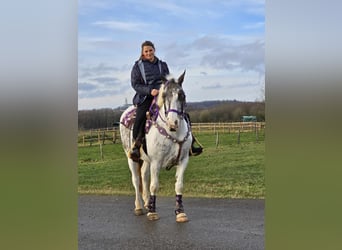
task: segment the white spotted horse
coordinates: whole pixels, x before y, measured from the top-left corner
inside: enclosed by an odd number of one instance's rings
[[[172,166],[176,168],[176,181],[175,185],[176,201],[175,213],[177,222],[187,222],[188,218],[184,211],[182,199],[184,174],[189,160],[189,152],[192,140],[191,128],[185,117],[185,94],[182,85],[184,79],[185,72],[176,80],[170,76],[162,80],[158,96],[152,104],[150,110],[150,117],[147,118],[146,125],[146,133],[145,138],[146,144],[145,151],[142,146],[140,149],[141,161],[135,162],[128,156],[133,144],[132,133],[132,126],[134,119],[135,107],[131,106],[125,110],[120,119],[120,128],[121,138],[124,150],[128,159],[128,164],[131,172],[133,185],[135,189],[135,215],[143,215],[147,209],[147,218],[150,220],[158,220],[159,216],[156,210],[156,198],[159,186],[159,173],[162,168],[169,170]]]

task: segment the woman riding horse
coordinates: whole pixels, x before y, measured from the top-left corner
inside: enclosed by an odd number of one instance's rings
[[[136,93],[133,99],[133,104],[137,107],[136,112],[136,117],[133,129],[133,136],[134,144],[129,156],[135,161],[139,161],[140,157],[140,148],[143,142],[145,135],[146,113],[150,107],[154,97],[158,95],[162,77],[166,77],[169,73],[169,70],[167,64],[156,57],[154,44],[150,41],[144,41],[141,46],[141,55],[139,60],[135,62],[131,72],[131,84]],[[202,153],[202,147],[194,147],[195,138],[193,139],[191,148],[190,155],[198,155]],[[190,126],[189,116],[187,113],[186,117]]]
[[[133,141],[131,128],[136,107],[132,105],[125,110],[121,116],[120,121],[120,132],[122,144],[128,160],[128,165],[131,172],[132,183],[135,190],[135,204],[134,215],[143,215],[147,209],[147,216],[148,220],[158,220],[159,216],[156,210],[156,199],[159,187],[159,173],[161,169],[170,170],[173,166],[176,170],[175,179],[176,204],[175,209],[176,221],[181,223],[189,221],[184,209],[182,198],[183,194],[183,189],[184,173],[187,167],[192,143],[192,136],[189,122],[185,120],[185,93],[182,87],[184,79],[185,71],[177,80],[171,77],[163,79],[159,90],[159,94],[155,102],[150,110],[152,115],[148,122],[146,132],[146,149],[148,154],[141,150],[141,156],[139,161],[135,162],[130,156],[131,146]]]

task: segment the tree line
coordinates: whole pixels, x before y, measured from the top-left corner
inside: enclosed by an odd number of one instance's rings
[[[243,102],[233,100],[235,101],[207,101],[203,102],[187,103],[186,111],[189,113],[192,122],[236,122],[241,121],[242,116],[247,115],[257,116],[257,121],[265,121],[265,102]],[[81,130],[94,129],[110,127],[117,125],[124,110],[120,107],[115,109],[108,108],[87,110],[82,110],[78,111],[78,128]]]

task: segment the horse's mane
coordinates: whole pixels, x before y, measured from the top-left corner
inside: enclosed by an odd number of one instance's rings
[[[165,82],[163,82],[160,87],[158,96],[157,100],[157,104],[160,109],[164,103],[163,93],[165,92]],[[176,82],[175,78],[171,75],[167,75],[166,78],[167,81],[166,82],[174,83]]]
[[[164,100],[162,96],[164,94],[162,94],[164,91],[165,84],[163,83],[160,88],[159,91],[157,102],[158,107],[161,108],[164,103]]]

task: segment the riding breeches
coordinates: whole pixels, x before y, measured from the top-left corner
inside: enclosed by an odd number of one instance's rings
[[[147,98],[144,102],[137,106],[136,113],[136,117],[133,128],[133,139],[136,140],[137,138],[141,139],[144,137],[145,133],[146,117],[146,113],[149,109],[153,99],[149,99]]]

